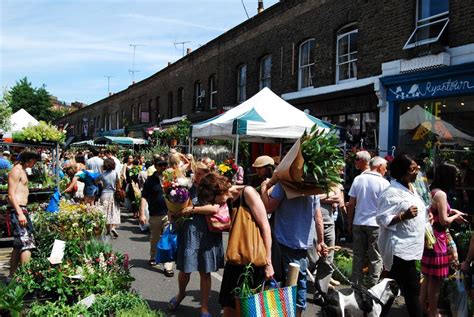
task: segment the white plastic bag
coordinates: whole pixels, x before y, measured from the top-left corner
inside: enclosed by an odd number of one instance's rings
[[[450,304],[451,313],[453,317],[464,317],[468,316],[468,309],[467,294],[464,282],[464,274],[459,270],[450,277],[450,284],[448,297]]]

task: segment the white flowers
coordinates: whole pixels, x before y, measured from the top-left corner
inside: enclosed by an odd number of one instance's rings
[[[177,178],[176,181],[177,182],[179,186],[184,187],[191,188],[192,186],[192,179],[188,177],[180,177],[182,178]]]

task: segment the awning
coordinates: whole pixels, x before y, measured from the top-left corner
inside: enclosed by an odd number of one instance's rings
[[[148,141],[143,139],[127,137],[120,137],[105,136],[94,139],[96,140],[93,141],[98,144],[106,144],[110,143],[124,145],[141,145],[148,144]]]

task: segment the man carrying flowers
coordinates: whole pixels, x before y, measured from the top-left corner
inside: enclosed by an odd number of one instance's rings
[[[156,245],[169,222],[167,214],[168,212],[164,196],[162,185],[162,179],[163,171],[166,170],[168,163],[163,157],[158,157],[154,159],[154,164],[156,171],[152,176],[148,177],[143,187],[140,208],[139,222],[144,225],[147,221],[145,214],[146,206],[148,205],[149,212],[150,236],[150,258],[149,262],[152,266],[156,265],[155,259],[156,257]],[[172,261],[164,264],[164,275],[171,278],[174,274]]]

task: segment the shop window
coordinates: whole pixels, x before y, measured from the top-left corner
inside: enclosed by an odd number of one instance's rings
[[[217,88],[216,75],[211,75],[209,79],[209,107],[210,109],[214,109],[217,108]]]
[[[246,100],[246,85],[247,65],[245,64],[238,66],[237,75],[237,102],[240,103]]]
[[[272,60],[271,55],[267,55],[260,60],[259,84],[259,88],[260,90],[266,87],[271,88],[271,72]]]
[[[345,27],[338,32],[337,40],[336,55],[336,83],[338,83],[357,78],[357,55],[358,51],[357,44],[358,29],[356,24],[352,24]]]
[[[415,29],[410,36],[404,47],[406,49],[439,41],[449,22],[449,0],[418,0],[417,3],[416,25]]]
[[[315,39],[310,39],[305,41],[300,45],[299,49],[298,72],[298,88],[299,90],[307,88],[313,87],[314,61]]]

